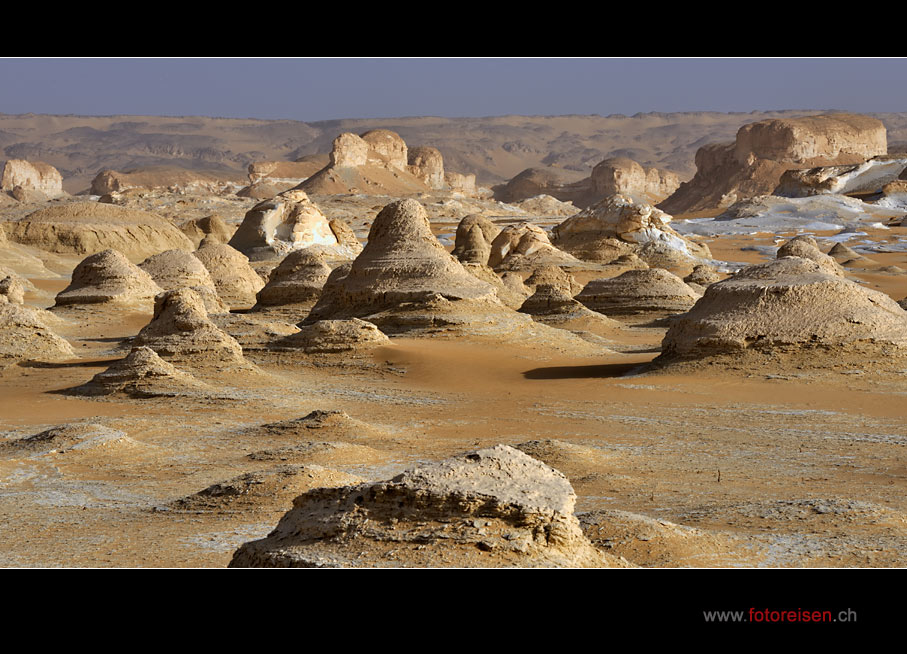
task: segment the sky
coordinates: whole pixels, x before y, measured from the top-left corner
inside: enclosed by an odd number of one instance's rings
[[[508,115],[624,114],[693,111],[747,112],[787,109],[833,109],[857,112],[907,112],[907,59],[482,59],[466,58],[420,59],[0,59],[0,114],[37,113],[41,114],[207,116],[315,121],[345,118],[379,118],[413,116],[476,117]]]

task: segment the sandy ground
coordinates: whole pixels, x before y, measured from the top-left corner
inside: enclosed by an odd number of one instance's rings
[[[640,373],[640,366],[657,356],[665,327],[630,324],[614,337],[614,354],[579,358],[558,356],[507,342],[492,346],[461,339],[396,339],[366,358],[293,356],[246,352],[265,374],[253,378],[212,378],[221,397],[86,400],[58,392],[84,383],[126,352],[121,346],[151,318],[148,314],[67,311],[61,333],[81,356],[75,361],[14,366],[0,373],[0,566],[224,567],[239,544],[266,535],[292,503],[293,492],[277,492],[243,503],[224,502],[213,508],[180,508],[175,501],[247,472],[269,471],[279,464],[319,465],[371,480],[386,479],[420,461],[435,460],[478,447],[539,441],[543,459],[569,476],[578,496],[577,511],[591,521],[598,511],[636,513],[624,531],[599,524],[588,532],[597,545],[644,566],[903,566],[907,549],[907,407],[907,370],[882,373],[871,367],[833,372],[791,370],[775,375],[704,368],[682,373]],[[98,424],[121,434],[95,445],[21,449],[16,441],[59,425]],[[892,264],[907,269],[907,251],[873,254],[877,267],[848,270],[853,277],[900,300],[907,295],[907,275],[877,271]],[[716,259],[746,263],[764,260],[766,253],[747,248],[777,245],[780,235],[761,234],[707,241]],[[351,429],[274,430],[261,425],[299,418],[315,410],[341,410],[360,423]],[[39,293],[28,296],[27,303],[46,308],[68,280],[33,277]],[[871,231],[867,238],[882,244],[907,235],[907,228]],[[281,460],[249,457],[258,451],[295,448]]]

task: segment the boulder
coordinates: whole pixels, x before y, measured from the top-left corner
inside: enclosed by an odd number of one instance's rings
[[[778,250],[776,257],[779,259],[786,257],[800,257],[812,260],[819,264],[823,271],[833,275],[844,276],[844,271],[834,258],[821,252],[818,247],[818,243],[812,237],[805,235],[800,235],[791,239],[782,245]]]
[[[230,567],[375,567],[379,566],[456,567],[617,567],[621,562],[597,551],[587,542],[573,513],[576,495],[565,475],[511,447],[498,446],[409,470],[387,481],[328,489],[314,489],[297,497],[289,511],[267,538],[244,544],[234,555]]]
[[[213,241],[227,244],[232,237],[235,230],[230,226],[228,226],[221,216],[214,214],[212,215],[189,221],[180,226],[180,230],[191,240],[196,247],[208,236]]]

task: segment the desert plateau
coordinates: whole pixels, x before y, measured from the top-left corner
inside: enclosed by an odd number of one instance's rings
[[[884,568],[907,563],[907,111],[784,110],[743,112],[643,112],[633,115],[358,118],[312,121],[140,115],[0,113],[0,568],[230,568],[263,567],[374,568]]]

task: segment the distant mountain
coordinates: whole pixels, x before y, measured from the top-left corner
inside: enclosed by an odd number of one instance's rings
[[[410,146],[431,145],[442,151],[447,169],[476,175],[480,185],[492,185],[509,179],[528,167],[552,166],[587,175],[596,163],[611,156],[631,157],[643,165],[669,169],[688,180],[695,173],[694,152],[705,143],[731,141],[742,124],[770,118],[814,114],[822,111],[789,111],[734,113],[700,112],[597,116],[510,116],[475,118],[411,117],[383,119],[350,119],[313,122],[198,117],[9,115],[0,114],[0,160],[18,158],[43,161],[56,167],[64,175],[64,187],[71,192],[84,190],[98,171],[108,168],[122,171],[148,166],[175,166],[207,172],[243,172],[252,160],[294,160],[308,154],[329,152],[332,140],[343,131],[358,133],[380,127],[398,132]],[[907,113],[870,114],[885,122],[890,142],[907,142]]]

